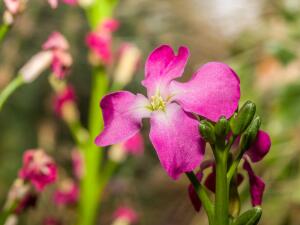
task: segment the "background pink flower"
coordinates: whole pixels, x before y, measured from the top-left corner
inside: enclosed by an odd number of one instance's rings
[[[129,224],[133,224],[137,222],[138,221],[138,217],[137,213],[133,209],[129,207],[123,207],[125,206],[121,207],[120,207],[115,211],[114,216],[114,217],[116,220],[119,219],[127,221]]]
[[[46,154],[43,150],[38,149],[36,150],[26,150],[23,156],[23,166],[20,170],[19,173],[19,177],[25,180],[30,181],[33,185],[38,191],[43,191],[44,187],[56,181],[57,173],[57,167],[51,157]]]
[[[63,180],[59,185],[54,194],[54,202],[58,205],[67,205],[74,204],[77,202],[79,195],[79,188],[75,182],[71,180]]]

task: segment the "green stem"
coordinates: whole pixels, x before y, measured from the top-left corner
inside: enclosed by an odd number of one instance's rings
[[[6,24],[2,24],[0,27],[0,43],[1,43],[8,31],[10,26]]]
[[[236,172],[237,169],[242,158],[243,154],[244,153],[240,151],[242,150],[237,151],[239,152],[237,158],[234,160],[227,173],[227,184],[229,185],[232,178]]]
[[[107,91],[108,83],[108,77],[105,72],[104,68],[96,68],[93,74],[89,116],[89,124],[90,142],[83,151],[85,163],[85,175],[81,182],[81,193],[80,204],[79,225],[90,225],[95,224],[95,220],[97,213],[99,205],[101,194],[101,190],[99,190],[100,180],[99,172],[103,156],[103,149],[101,149],[94,144],[94,139],[100,132],[103,128],[102,113],[99,106],[99,102],[104,95]]]
[[[22,76],[18,76],[8,84],[0,94],[0,112],[3,107],[3,106],[9,97],[13,94],[15,90],[23,84],[24,84],[24,80],[23,80]]]
[[[229,203],[229,198],[227,182],[227,167],[228,155],[227,151],[221,149],[217,149],[216,152],[217,152],[216,157],[216,185],[215,206],[215,221],[216,225],[228,225],[229,223],[228,209]]]
[[[214,207],[206,192],[204,188],[198,180],[194,173],[195,172],[187,172],[186,174],[188,178],[193,186],[199,198],[200,199],[207,214],[209,222],[210,225],[214,224]]]

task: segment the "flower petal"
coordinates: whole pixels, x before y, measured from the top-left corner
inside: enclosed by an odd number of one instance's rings
[[[156,111],[152,113],[150,120],[151,127],[150,132],[150,139],[157,153],[162,165],[170,177],[177,179],[181,173],[192,171],[198,166],[199,166],[204,154],[205,144],[204,140],[200,137],[198,129],[198,122],[192,115],[185,112],[176,103],[172,103],[166,106],[166,112],[160,111]]]
[[[271,145],[271,140],[269,136],[266,132],[260,130],[257,135],[256,140],[246,152],[246,153],[250,158],[252,162],[257,162],[263,159],[268,152],[269,152]]]
[[[247,171],[249,179],[250,188],[251,200],[253,206],[261,205],[262,201],[263,193],[265,188],[265,184],[264,182],[259,176],[255,175],[255,174],[249,162],[248,162],[246,158],[243,165],[243,168]]]
[[[149,117],[151,112],[145,107],[150,104],[147,99],[142,95],[135,95],[129,92],[125,91],[119,91],[106,95],[101,101],[100,105],[102,109],[103,113],[104,125],[104,129],[96,139],[95,142],[98,146],[106,146],[124,141],[131,137],[137,133],[141,127],[141,118]]]
[[[172,48],[167,45],[162,45],[154,50],[149,56],[146,62],[145,69],[145,78],[142,82],[143,86],[147,87],[147,92],[149,97],[155,95],[156,91],[160,91],[161,95],[165,97],[163,92],[165,91],[165,86],[169,84],[170,81],[181,76],[183,72],[189,56],[189,52],[188,48],[181,46],[178,51],[178,55],[175,55]]]
[[[216,122],[221,116],[226,116],[227,119],[232,115],[237,108],[240,97],[240,82],[238,77],[234,71],[226,64],[217,62],[210,62],[201,67],[194,75],[191,80],[185,83],[180,83],[176,81],[172,81],[170,85],[171,93],[175,95],[173,99],[181,105],[185,111],[196,113],[211,120]]]

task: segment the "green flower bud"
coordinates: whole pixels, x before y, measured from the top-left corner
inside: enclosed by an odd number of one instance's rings
[[[225,140],[230,130],[229,124],[226,118],[227,117],[222,116],[216,124],[215,126],[215,130],[216,142],[217,146],[218,146],[222,149],[224,149],[225,144]]]
[[[254,115],[255,115],[256,107],[254,103],[250,101],[247,101],[235,116],[231,119],[230,124],[231,129],[233,134],[236,135],[238,135],[245,131],[253,119]]]
[[[226,118],[227,117],[222,116],[216,124],[215,127],[215,133],[217,138],[225,138],[229,132],[230,129],[228,121]]]
[[[238,179],[236,174],[231,181],[230,183],[229,198],[229,213],[231,217],[235,218],[239,215],[241,207],[241,203],[240,198],[238,191]]]
[[[257,225],[260,219],[262,214],[262,210],[261,207],[257,206],[245,212],[237,218],[233,225]]]
[[[244,151],[248,149],[255,140],[261,124],[261,120],[259,116],[257,116],[252,122],[247,129],[243,135],[241,136],[240,145],[241,150]]]
[[[209,122],[205,120],[204,120],[200,122],[199,127],[200,132],[201,136],[205,139],[204,140],[212,144],[214,144],[216,140],[216,137],[214,131],[214,126]]]

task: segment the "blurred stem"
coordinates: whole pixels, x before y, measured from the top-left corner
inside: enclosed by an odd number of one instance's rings
[[[24,84],[24,81],[22,76],[18,76],[12,80],[4,89],[0,94],[0,111],[2,110],[3,106],[7,100],[14,92],[17,88]]]
[[[214,207],[206,192],[204,188],[198,180],[194,173],[195,172],[187,172],[186,174],[188,178],[193,186],[199,198],[200,199],[207,214],[209,222],[210,225],[212,225],[214,224],[213,219],[214,221]]]
[[[102,181],[100,179],[99,173],[102,160],[103,156],[103,150],[96,146],[94,142],[95,137],[99,134],[103,127],[102,114],[100,109],[99,104],[100,99],[104,96],[107,91],[108,85],[108,77],[106,73],[104,68],[95,68],[95,69],[92,75],[92,85],[90,105],[89,118],[89,126],[90,140],[83,152],[85,163],[85,174],[81,182],[81,193],[80,204],[79,225],[94,225],[99,205],[100,199],[102,193],[103,187],[99,188]]]
[[[228,152],[224,149],[216,149],[216,156],[215,154],[216,160],[216,185],[215,206],[215,224],[218,225],[228,225],[229,223],[228,206],[229,208],[229,196],[227,182],[227,172]]]
[[[238,155],[236,159],[234,160],[227,173],[227,185],[228,187],[230,183],[232,178],[236,172],[240,162],[243,156],[243,152],[239,149],[238,151]]]
[[[10,26],[6,24],[2,24],[0,27],[0,44],[2,42],[9,29]]]

